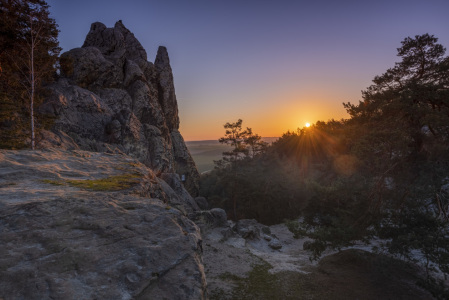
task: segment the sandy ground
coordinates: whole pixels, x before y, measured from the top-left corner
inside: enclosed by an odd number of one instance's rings
[[[276,237],[283,245],[281,249],[275,250],[269,247],[269,242],[264,239],[246,240],[236,235],[230,237],[226,239],[225,236],[229,229],[221,228],[214,228],[203,232],[203,241],[204,249],[203,258],[208,284],[208,290],[213,293],[218,290],[222,290],[227,293],[234,288],[233,282],[222,278],[230,274],[240,277],[246,277],[248,272],[252,270],[253,266],[259,264],[268,263],[274,267],[269,272],[274,273],[284,271],[291,271],[305,273],[308,266],[317,265],[309,260],[309,253],[303,250],[303,245],[307,238],[297,239],[293,238],[293,235],[284,224],[270,226],[271,235]]]
[[[203,243],[204,247],[203,260],[206,274],[209,293],[213,295],[230,295],[235,286],[235,281],[229,280],[229,276],[237,276],[241,278],[246,278],[255,265],[269,263],[272,267],[268,272],[275,273],[289,271],[306,274],[312,270],[317,270],[318,265],[318,261],[310,262],[310,252],[303,250],[303,243],[311,239],[305,238],[295,239],[292,234],[284,224],[270,226],[271,236],[275,237],[283,244],[281,249],[275,250],[269,247],[269,242],[263,238],[251,240],[246,240],[235,234],[227,238],[231,230],[223,228],[215,228],[203,231]],[[382,241],[374,241],[369,245],[361,244],[345,249],[357,249],[372,252],[372,246],[379,246]],[[322,259],[338,252],[337,251],[328,250],[322,254]],[[443,278],[441,274],[435,273],[436,276]],[[427,299],[425,298],[417,297],[416,299]]]

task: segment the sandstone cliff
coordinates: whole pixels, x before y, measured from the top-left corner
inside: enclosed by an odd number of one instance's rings
[[[0,246],[0,299],[206,299],[206,284],[201,255],[202,250],[200,230],[185,214],[194,211],[195,203],[189,195],[181,196],[146,166],[127,155],[49,149],[33,151],[14,151],[0,150]],[[181,185],[175,176],[172,185]]]
[[[0,261],[0,299],[206,299],[206,282],[202,261],[202,240],[198,226],[192,221],[201,211],[193,197],[197,195],[199,174],[179,130],[179,118],[172,71],[166,47],[159,47],[154,64],[148,61],[146,52],[131,32],[119,20],[112,29],[100,23],[93,23],[82,47],[70,50],[61,56],[61,75],[58,81],[49,87],[49,95],[39,110],[55,119],[50,131],[43,131],[36,151],[14,151],[0,150]]]
[[[61,56],[61,79],[50,87],[51,95],[40,109],[44,113],[54,116],[55,122],[51,131],[45,131],[39,144],[41,148],[58,147],[65,149],[80,149],[92,151],[102,151],[128,154],[148,166],[158,175],[165,173],[176,173],[185,177],[184,185],[192,196],[197,196],[199,175],[198,171],[179,131],[179,118],[172,71],[166,47],[159,47],[154,64],[148,61],[146,51],[130,31],[119,20],[112,29],[101,23],[93,23],[82,47],[70,50]]]

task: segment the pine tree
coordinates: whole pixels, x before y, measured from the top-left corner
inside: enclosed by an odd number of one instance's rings
[[[23,127],[24,120],[28,118],[30,126],[31,149],[35,148],[35,107],[40,103],[44,86],[53,81],[55,76],[55,68],[60,50],[57,39],[58,35],[57,23],[49,15],[49,6],[43,0],[0,0],[0,14],[1,18],[0,25],[0,84],[2,88],[0,96],[0,106],[2,113],[0,124],[2,131],[2,146],[13,147],[17,145],[13,138],[18,136],[22,137],[27,130]]]
[[[370,128],[383,128],[386,135],[390,135],[391,142],[397,137],[396,142],[390,145],[390,151],[405,153],[404,143],[408,142],[409,155],[417,155],[422,152],[425,144],[427,130],[434,139],[449,138],[448,122],[449,112],[449,57],[444,56],[446,50],[442,45],[437,43],[438,39],[431,35],[425,34],[412,38],[408,37],[402,41],[402,47],[398,48],[398,56],[403,59],[383,74],[374,78],[373,84],[363,92],[363,100],[357,106],[348,103],[344,105],[354,121],[366,124],[371,123]]]

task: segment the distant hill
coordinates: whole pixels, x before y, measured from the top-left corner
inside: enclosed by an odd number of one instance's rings
[[[224,151],[228,151],[233,148],[227,145],[219,144],[218,139],[216,140],[187,141],[186,140],[186,145],[189,150],[191,155],[195,162],[199,172],[202,173],[214,169],[214,160],[218,160],[222,158],[222,154]],[[263,137],[262,140],[270,144],[278,139],[278,137]]]

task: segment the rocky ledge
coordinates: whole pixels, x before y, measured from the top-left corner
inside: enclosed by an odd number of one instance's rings
[[[198,208],[193,200],[183,188],[177,176],[171,176],[172,183],[178,190],[173,189],[150,169],[137,160],[124,155],[88,152],[78,150],[68,151],[50,149],[39,151],[10,151],[0,150],[0,270],[0,299],[202,299],[206,297],[206,284],[201,255],[201,237],[198,227],[185,216]]]

